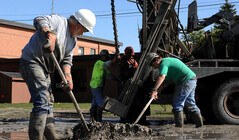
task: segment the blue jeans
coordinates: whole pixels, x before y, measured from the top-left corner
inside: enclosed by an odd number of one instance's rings
[[[25,80],[28,87],[29,91],[31,95],[31,100],[33,103],[34,108],[33,106],[32,112],[35,113],[40,114],[47,113],[49,114],[53,112],[52,109],[54,101],[54,97],[52,93],[51,85],[50,74],[45,71],[44,67],[37,63],[25,61],[26,60],[21,59],[20,62],[20,71],[23,78]]]
[[[191,79],[181,84],[176,85],[174,95],[173,108],[173,112],[183,111],[184,106],[190,112],[195,112],[200,113],[200,111],[198,107],[196,106],[195,99],[195,91],[197,83],[197,80],[195,79]]]
[[[91,88],[92,93],[93,97],[92,101],[91,108],[96,106],[97,108],[97,106],[100,107],[103,101],[103,97],[104,99],[103,94],[103,88],[101,87],[97,87],[99,88]]]

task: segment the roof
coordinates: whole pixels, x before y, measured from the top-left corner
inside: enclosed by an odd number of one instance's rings
[[[17,22],[13,21],[6,20],[2,19],[0,19],[0,24],[2,24],[11,26],[18,27],[26,29],[35,30],[34,26],[27,24]],[[113,41],[104,39],[88,36],[83,35],[76,37],[79,39],[91,41],[103,43],[108,44],[114,45],[116,43]],[[122,46],[123,46],[123,43],[119,42],[119,45]]]
[[[11,26],[23,28],[28,29],[35,30],[35,28],[31,25],[17,22],[13,21],[6,20],[2,19],[0,19],[0,24],[8,25]]]
[[[79,36],[76,38],[80,39],[92,41],[96,41],[101,43],[112,44],[114,45],[116,43],[114,41],[102,39],[94,37],[87,36],[83,35]],[[119,42],[119,46],[123,46],[123,43]]]
[[[0,65],[5,63],[9,64],[7,63],[19,63],[20,61],[20,59],[18,58],[1,58],[0,56]]]
[[[94,60],[99,59],[99,55],[81,55],[79,56],[73,56],[73,61],[80,60]],[[135,53],[134,58],[139,59],[141,55],[141,53]],[[115,54],[110,54],[110,57],[113,58],[115,57]],[[122,52],[121,55],[123,54]]]
[[[17,79],[20,78],[21,80],[22,77],[20,73],[18,72],[10,72],[0,71],[0,73],[1,73],[7,76],[15,79],[16,77]]]

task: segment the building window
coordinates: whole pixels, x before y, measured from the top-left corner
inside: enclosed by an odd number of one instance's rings
[[[83,47],[79,47],[79,55],[84,55],[84,48]]]
[[[95,55],[95,49],[91,49],[91,55]]]

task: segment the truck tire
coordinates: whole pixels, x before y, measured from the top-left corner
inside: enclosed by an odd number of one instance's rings
[[[214,95],[212,104],[213,106],[213,112],[216,117],[220,123],[227,124],[239,124],[239,79],[231,79],[220,85],[217,89]]]

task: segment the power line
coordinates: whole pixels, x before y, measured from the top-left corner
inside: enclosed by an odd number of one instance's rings
[[[131,16],[139,14],[141,15],[141,13],[139,12],[124,12],[122,13],[116,13],[116,15],[122,17]],[[209,9],[200,9],[206,7],[211,7],[226,4],[224,3],[213,3],[215,4],[200,5],[197,7],[199,8],[198,11],[203,10],[211,10]],[[111,14],[103,14],[99,15],[96,15],[97,18],[104,18],[111,17]],[[20,20],[20,19],[18,20],[12,20],[15,21],[32,21],[32,19],[24,19]],[[238,4],[239,2],[229,2],[229,4]],[[179,8],[182,10],[189,8],[187,7],[181,7],[183,8]],[[35,15],[36,14],[24,14],[27,16]],[[128,11],[126,10],[117,10],[120,11]],[[179,11],[182,12],[188,12],[186,11]],[[1,16],[7,16],[7,15],[0,15]],[[36,15],[41,15],[42,14],[38,14]],[[14,16],[14,15],[10,15],[12,16]],[[206,2],[209,3],[211,2]],[[129,9],[132,10],[134,9]],[[19,16],[21,15],[16,15]],[[176,7],[175,9],[177,9]],[[65,12],[64,14],[66,14]],[[9,16],[10,16],[9,14],[8,17]]]
[[[213,3],[212,2],[214,1],[209,1],[211,2],[203,2],[206,3],[212,3],[210,4],[204,5],[200,5],[198,2],[198,8],[202,7],[206,7],[215,6],[226,4],[224,3]],[[1,16],[26,16],[41,15],[47,15],[47,13],[43,14],[39,14],[35,13],[37,14],[31,14],[17,15],[0,15]],[[134,9],[125,9],[121,10],[116,10],[119,11],[127,11],[136,10]],[[235,1],[231,2],[228,3],[230,4],[234,4],[239,3],[238,1],[233,2]],[[179,8],[181,9],[186,9],[189,7],[185,6],[183,7]],[[97,11],[97,13],[102,12],[107,12],[107,13],[111,11]],[[59,13],[63,15],[68,14],[73,14],[71,13]],[[105,16],[110,15],[112,14],[106,14],[102,15],[98,15],[101,16]],[[133,12],[127,12],[130,14]],[[175,9],[177,9],[176,7]],[[124,14],[123,12],[122,14]]]
[[[200,7],[198,10],[198,11],[211,10],[211,8]],[[179,12],[188,12],[188,10],[186,9],[181,9],[183,10]],[[235,6],[239,6],[239,4],[235,4]],[[212,7],[214,6],[209,6]],[[215,6],[217,6],[216,4]],[[238,1],[238,3],[239,3],[239,2]],[[219,10],[219,9],[218,8],[218,10]],[[239,10],[239,9],[238,8],[238,10]]]
[[[128,15],[135,14],[139,14],[141,12],[129,12],[125,13],[121,13],[115,14],[119,16],[122,15]],[[96,15],[96,17],[102,17],[107,16],[111,16],[111,14],[106,14],[104,15]]]
[[[204,7],[208,7],[222,5],[226,3],[216,3],[218,4],[214,4],[202,5],[198,5],[197,7],[199,8]],[[239,2],[231,2],[228,4],[234,4],[239,3]],[[187,9],[189,7],[181,7],[183,8],[179,8],[182,9]]]
[[[203,2],[201,3],[197,1],[198,6],[199,5],[204,4],[210,4],[208,3],[215,4],[216,4],[220,1],[216,0],[218,1],[210,1],[210,0],[207,2]],[[230,0],[230,2],[228,2],[229,4],[233,2],[238,2],[238,0],[232,1]],[[183,7],[190,5],[188,4],[181,4],[181,6],[185,6]],[[225,4],[225,3],[226,2],[222,3]],[[222,0],[224,1],[226,0]]]

